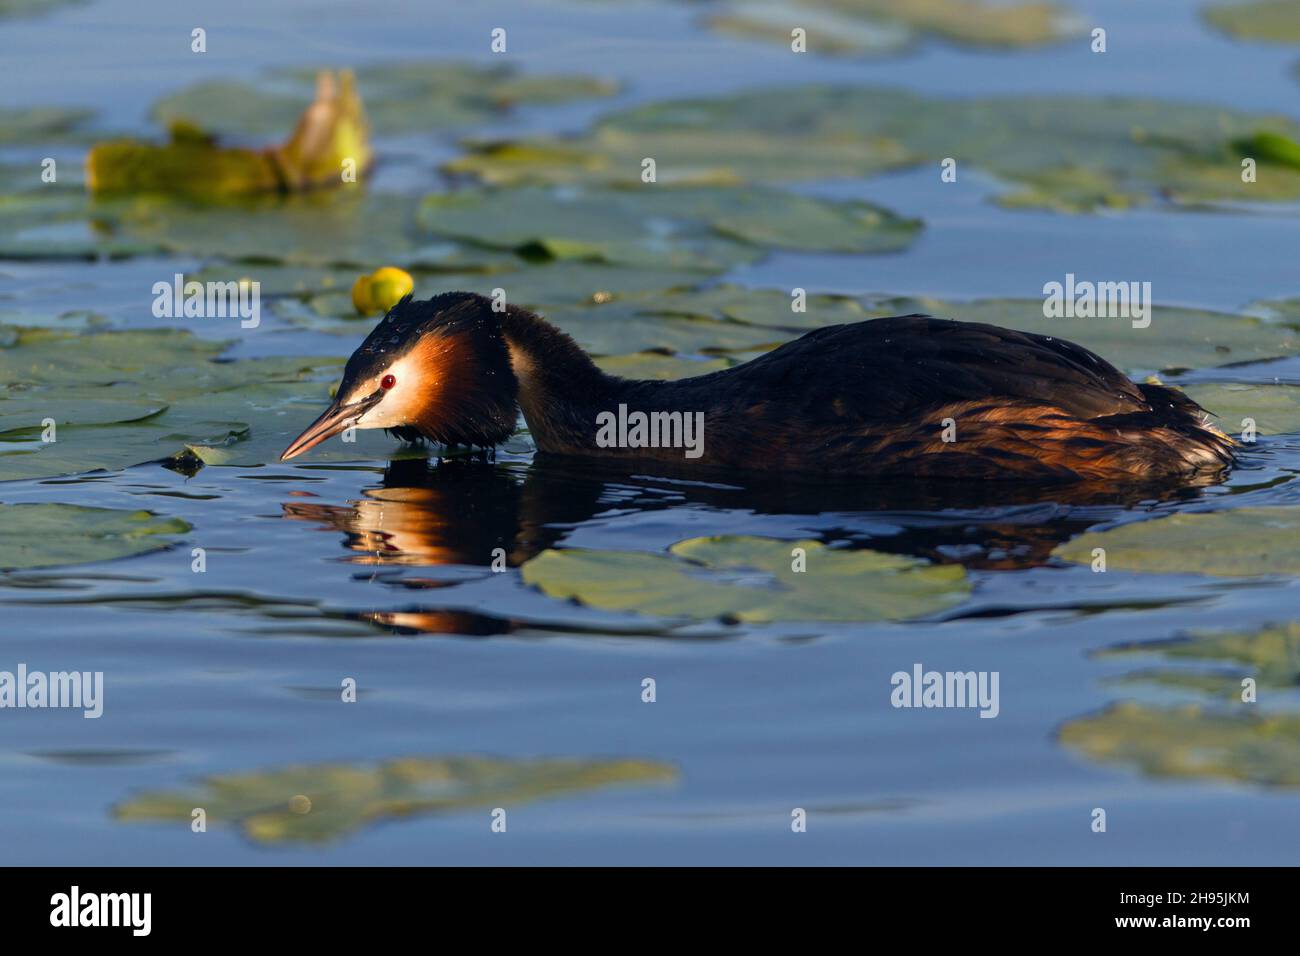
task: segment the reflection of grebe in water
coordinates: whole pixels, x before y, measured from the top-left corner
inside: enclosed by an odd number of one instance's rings
[[[602,438],[601,420],[617,411],[621,423],[630,418],[702,422],[706,435],[689,459],[696,470],[978,480],[1135,482],[1220,474],[1232,461],[1232,440],[1207,424],[1204,411],[1174,388],[1135,383],[1092,352],[1065,340],[995,327],[913,315],[821,328],[738,367],[673,382],[624,380],[601,372],[571,338],[531,313],[513,306],[497,313],[486,298],[451,292],[426,301],[401,300],[349,358],[335,402],[283,452],[286,461],[350,427],[389,429],[404,439],[484,446],[500,444],[512,433],[520,410],[540,451],[605,460],[683,460],[683,448],[674,440],[656,448],[624,437],[612,444]]]
[[[613,512],[698,508],[776,515],[806,515],[800,534],[843,545],[918,556],[940,563],[959,563],[971,569],[1021,569],[1044,565],[1057,545],[1139,502],[1197,495],[1197,490],[1181,483],[1165,488],[1057,487],[1048,498],[1037,488],[974,484],[968,487],[916,481],[888,483],[750,482],[744,487],[656,478],[615,465],[582,463],[570,458],[539,455],[522,480],[510,468],[479,461],[447,460],[434,465],[418,458],[390,462],[380,486],[364,490],[362,498],[342,507],[293,498],[282,505],[285,518],[316,523],[328,530],[342,532],[352,563],[401,569],[455,565],[491,573],[495,549],[502,549],[507,567],[516,567],[546,549],[561,545],[574,527]],[[367,612],[360,617],[409,632],[491,634],[514,630],[516,622],[489,614],[429,607],[429,589],[444,588],[462,578],[436,578],[402,570],[390,576],[380,575],[376,583],[428,595],[419,605],[396,611]]]

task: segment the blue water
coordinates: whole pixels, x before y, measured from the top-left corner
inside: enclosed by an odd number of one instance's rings
[[[1226,485],[1180,504],[1076,508],[1050,503],[948,509],[876,503],[820,509],[738,488],[705,489],[635,474],[600,480],[504,453],[495,465],[462,465],[419,479],[436,502],[388,509],[419,532],[393,541],[413,562],[375,567],[348,543],[374,514],[364,502],[417,480],[374,463],[203,469],[191,479],[155,465],[68,480],[0,484],[2,502],[55,501],[156,510],[194,525],[181,548],[106,564],[0,576],[0,666],[104,671],[109,682],[102,720],[67,711],[0,711],[0,860],[9,863],[1081,863],[1090,864],[1291,863],[1300,828],[1295,794],[1238,783],[1159,779],[1081,759],[1054,741],[1058,726],[1128,694],[1103,683],[1133,664],[1090,656],[1115,642],[1165,639],[1190,627],[1248,629],[1293,616],[1298,584],[1290,578],[1238,583],[1186,576],[1098,575],[1033,559],[1010,571],[971,564],[972,598],[942,616],[905,624],[700,625],[676,631],[555,601],[486,566],[492,542],[657,551],[682,538],[718,533],[815,538],[929,555],[992,537],[995,525],[1039,529],[1060,540],[1098,523],[1182,508],[1299,503],[1300,438],[1267,441]],[[147,131],[146,106],[159,95],[205,77],[246,77],[273,63],[352,63],[417,57],[488,61],[488,31],[508,27],[512,61],[527,70],[592,72],[624,82],[614,101],[524,110],[490,128],[495,134],[578,129],[603,110],[651,100],[800,82],[885,83],[932,93],[1053,92],[1149,95],[1300,115],[1300,88],[1288,74],[1300,48],[1234,43],[1202,27],[1191,0],[1142,5],[1120,0],[1072,3],[1085,22],[1107,27],[1111,52],[1097,57],[1084,45],[1023,53],[973,53],[931,43],[909,56],[867,62],[803,57],[702,31],[690,4],[408,2],[384,6],[307,2],[198,5],[142,0],[74,6],[0,28],[0,106],[65,104],[94,108],[103,128]],[[939,191],[931,174],[915,173],[802,187],[821,194],[869,198],[926,221],[926,233],[906,255],[878,257],[776,255],[729,278],[758,286],[950,297],[1033,296],[1065,273],[1149,278],[1158,302],[1229,310],[1297,293],[1295,210],[1275,215],[1144,212],[1083,218],[1002,210],[986,201],[1000,186],[975,174]],[[511,805],[508,834],[491,834],[485,807],[377,822],[323,845],[266,847],[222,826],[197,836],[184,824],[115,822],[110,809],[144,790],[184,790],[206,776],[314,763],[371,763],[399,756],[642,758],[675,767],[674,782],[610,788]],[[144,259],[106,264],[0,262],[0,309],[35,316],[91,308],[123,327],[153,324],[147,292],[153,281],[196,263]],[[894,710],[888,676],[918,661],[928,668],[1001,672],[1001,715],[988,721],[967,710]],[[351,343],[270,321],[240,340],[234,355],[337,354]],[[447,134],[384,173],[414,186],[455,148]],[[1229,377],[1300,382],[1296,360],[1231,373]],[[357,704],[338,703],[339,680],[352,676],[362,691]],[[188,52],[192,27],[208,29],[209,54]],[[208,550],[207,573],[190,573],[190,546]],[[1090,811],[1107,807],[1109,833],[1090,832]],[[809,811],[808,833],[790,832],[793,807]],[[641,703],[642,678],[657,680],[658,702]],[[1269,707],[1295,706],[1295,691],[1274,694]],[[334,521],[305,506],[335,506]]]

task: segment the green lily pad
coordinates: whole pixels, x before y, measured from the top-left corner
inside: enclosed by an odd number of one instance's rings
[[[1218,779],[1279,787],[1300,787],[1300,715],[1227,712],[1196,705],[1166,709],[1123,701],[1098,714],[1071,720],[1061,727],[1058,738],[1066,746],[1095,761],[1134,766],[1145,774],[1158,777]]]
[[[328,385],[341,373],[342,360],[285,358],[214,361],[228,343],[201,340],[184,330],[168,329],[83,333],[49,329],[21,329],[0,352],[0,427],[0,480],[39,478],[124,467],[181,456],[211,464],[250,466],[276,462],[280,451],[329,403]],[[353,444],[336,438],[315,451],[315,460],[354,460],[386,457],[401,446],[381,433],[360,430]],[[56,421],[55,441],[44,442],[43,423],[49,417]]]
[[[98,425],[139,421],[158,414],[166,409],[166,404],[158,400],[139,399],[130,389],[115,386],[107,388],[87,388],[73,389],[71,394],[63,389],[55,396],[44,390],[0,391],[0,453],[5,443],[26,434],[38,434],[49,421],[57,427],[68,425]]]
[[[643,310],[668,315],[729,320],[757,326],[800,330],[864,320],[870,316],[857,299],[849,296],[804,293],[801,310],[795,311],[796,299],[789,291],[749,288],[726,284],[722,284],[684,293],[637,298],[636,302]]]
[[[700,354],[733,353],[772,347],[794,337],[800,329],[861,320],[868,315],[853,298],[813,294],[806,297],[804,312],[792,310],[793,299],[786,292],[722,285],[711,288],[619,296],[606,303],[542,307],[546,318],[572,336],[587,350],[599,355],[654,350],[671,354]]]
[[[88,198],[77,174],[63,165],[57,183],[40,183],[38,167],[4,167],[5,179],[0,197],[0,257],[12,259],[95,259],[101,256],[118,257],[162,252],[157,244],[135,241],[121,236],[111,215]]]
[[[576,305],[608,302],[624,296],[675,290],[695,285],[700,280],[700,273],[692,270],[639,268],[569,260],[556,261],[540,265],[525,265],[514,259],[517,269],[484,273],[415,273],[417,297],[425,297],[444,292],[471,292],[491,297],[500,288],[508,302],[550,315]],[[375,318],[357,316],[347,293],[337,290],[306,295],[300,300],[272,302],[274,312],[291,323],[330,333],[351,336],[373,324]],[[630,342],[619,347],[616,351],[627,351],[643,347]]]
[[[504,289],[507,301],[530,308],[609,301],[623,296],[687,288],[698,283],[700,279],[699,271],[683,268],[643,268],[567,260],[523,267],[513,272],[497,274],[483,279],[478,288],[468,287],[466,291],[486,291],[481,294],[489,294],[492,288]],[[452,291],[452,286],[443,284],[442,291]]]
[[[792,31],[797,27],[804,30],[805,49],[808,53],[843,56],[877,56],[898,54],[916,42],[917,34],[902,24],[863,19],[812,3],[806,3],[796,7],[778,0],[763,0],[738,4],[727,4],[720,10],[707,16],[704,22],[719,32],[747,38],[770,41],[789,45],[793,42]]]
[[[1236,674],[1155,668],[1148,668],[1106,679],[1102,682],[1109,686],[1157,686],[1170,690],[1226,700],[1238,699],[1242,690],[1241,677]]]
[[[55,503],[0,504],[0,570],[24,569],[99,562],[166,549],[174,544],[174,536],[188,532],[191,526],[180,519],[158,517],[147,511],[133,511]]]
[[[1155,654],[1172,661],[1225,662],[1240,666],[1261,685],[1281,689],[1289,689],[1300,685],[1300,623],[1292,622],[1267,626],[1253,632],[1195,632],[1183,638],[1121,645],[1107,650],[1100,657]],[[1234,694],[1240,694],[1240,679],[1231,679],[1231,688]],[[1163,673],[1196,674],[1197,672],[1180,671]]]
[[[315,295],[343,294],[349,297],[352,285],[361,273],[356,269],[338,267],[282,264],[254,261],[243,263],[210,263],[198,272],[184,274],[186,279],[201,282],[258,282],[261,297],[289,296],[306,298]]]
[[[92,200],[81,191],[59,185],[0,196],[0,257],[39,259],[117,257],[165,253],[264,264],[323,269],[339,265],[366,271],[387,264],[432,270],[490,270],[517,267],[518,259],[512,255],[424,235],[416,228],[412,200],[401,195],[368,192],[360,186],[304,194],[244,198],[219,205],[197,204],[158,196]]]
[[[600,357],[595,362],[606,373],[625,378],[649,380],[672,380],[706,374],[729,367],[731,363],[724,359],[693,360],[658,352],[639,352],[631,354]]]
[[[191,791],[146,792],[115,806],[114,819],[125,821],[168,822],[188,827],[194,807],[204,808],[209,823],[234,825],[253,842],[270,845],[324,843],[377,823],[421,814],[457,812],[475,808],[514,807],[533,801],[575,795],[615,785],[665,783],[676,779],[676,770],[666,764],[640,760],[592,759],[501,759],[478,757],[390,759],[374,766],[343,764],[302,765],[261,772],[224,774],[205,779],[202,787]]]
[[[1300,327],[1300,297],[1282,300],[1264,300],[1251,303],[1249,311],[1263,314],[1276,321]]]
[[[94,114],[88,110],[58,107],[30,107],[26,108],[0,108],[0,145],[41,143],[50,145],[87,142],[94,137],[83,127]]]
[[[709,188],[670,188],[651,184],[640,189],[575,191],[529,188],[506,191],[479,191],[427,197],[420,209],[420,222],[425,228],[440,235],[545,258],[586,260],[637,266],[684,268],[715,272],[759,258],[767,248],[836,252],[888,252],[907,247],[920,225],[865,202],[833,202],[776,191]]]
[[[522,565],[523,580],[554,598],[572,599],[596,608],[665,617],[705,620],[723,618],[751,622],[783,620],[863,621],[908,619],[942,611],[964,600],[971,587],[961,566],[934,566],[917,559],[862,550],[833,550],[816,541],[788,541],[742,536],[720,536],[684,540],[669,548],[669,555],[576,549],[548,550]],[[793,548],[804,548],[807,571],[792,570]]]
[[[1300,332],[1282,324],[1251,317],[1156,305],[1150,313],[1150,327],[1134,329],[1131,318],[1046,318],[1042,299],[1018,300],[988,299],[962,303],[923,298],[896,298],[871,302],[869,312],[879,316],[922,312],[945,318],[982,322],[1063,338],[1091,349],[1116,366],[1131,372],[1160,371],[1211,367],[1231,363],[1293,355],[1300,352]]]
[[[484,123],[517,104],[545,104],[613,95],[617,84],[590,77],[570,75],[522,76],[510,67],[427,62],[379,64],[354,71],[372,129],[382,135],[432,131]],[[203,82],[163,98],[153,108],[152,118],[163,126],[186,120],[209,132],[259,138],[290,129],[311,94],[315,69],[278,70],[252,83],[222,80]]]
[[[1240,577],[1300,574],[1300,508],[1267,507],[1205,513],[1180,513],[1156,519],[1130,523],[1103,531],[1087,532],[1056,548],[1053,554],[1063,560],[1083,564],[1091,564],[1093,548],[1105,548],[1108,570]]]
[[[697,355],[731,353],[772,347],[791,337],[789,333],[737,323],[690,317],[656,310],[651,302],[616,300],[605,304],[555,307],[542,310],[546,319],[571,336],[586,350],[596,355],[614,355],[634,351],[658,351],[670,354]]]
[[[989,3],[982,0],[805,0],[792,4],[766,3],[755,5],[737,4],[708,19],[711,24],[726,31],[791,43],[790,30],[797,26],[807,30],[809,52],[893,53],[923,37],[934,37],[961,45],[985,48],[1026,48],[1059,41],[1076,32],[1076,24],[1060,6],[1042,1]]]
[[[1228,3],[1216,3],[1205,7],[1202,12],[1207,22],[1223,32],[1238,38],[1271,43],[1289,43],[1300,42],[1300,8],[1291,0],[1234,0]]]
[[[368,270],[381,265],[418,266],[444,268],[499,264],[503,257],[489,253],[469,253],[455,243],[432,241],[415,231],[411,200],[402,196],[369,192],[356,188],[286,197],[269,197],[232,205],[201,206],[163,200],[139,199],[124,206],[117,214],[125,237],[156,245],[175,254],[309,266],[345,265]]]
[[[624,375],[630,375],[631,364],[645,365],[647,359],[627,358],[629,353],[659,352],[660,356],[717,354],[768,349],[792,337],[794,332],[734,321],[727,310],[748,311],[755,316],[779,321],[783,307],[791,325],[805,324],[811,313],[790,313],[788,296],[770,291],[748,295],[749,290],[671,291],[671,287],[698,280],[698,274],[650,271],[567,262],[484,276],[434,276],[421,279],[416,289],[421,295],[460,290],[490,296],[495,288],[505,292],[507,301],[536,311],[595,356],[624,355]],[[357,320],[350,300],[341,293],[311,296],[304,302],[274,303],[276,313],[291,323],[344,336],[358,336],[373,323],[373,317]],[[700,375],[713,369],[706,363],[664,358],[658,365],[661,372],[665,362],[683,362]],[[842,312],[837,299],[819,315],[827,316]],[[643,294],[642,286],[669,285],[669,290]],[[819,305],[815,296],[809,300],[811,311]]]
[[[580,137],[466,143],[469,153],[446,164],[448,172],[475,176],[488,183],[637,183],[643,157],[654,157],[662,182],[740,183],[859,178],[895,168],[933,163],[952,156],[961,167],[980,168],[1008,182],[1011,191],[1000,200],[1012,206],[1075,212],[1148,204],[1160,198],[1181,206],[1221,202],[1261,202],[1300,199],[1300,169],[1262,157],[1256,183],[1242,183],[1239,141],[1266,133],[1300,142],[1300,125],[1290,119],[1192,104],[1117,97],[1031,97],[935,98],[894,89],[805,87],[756,91],[727,97],[653,103],[609,115]]]
[[[1300,432],[1300,387],[1282,385],[1222,384],[1187,385],[1183,390],[1195,401],[1217,416],[1219,426],[1230,433],[1241,433],[1244,419],[1253,419],[1258,434],[1287,434]]]

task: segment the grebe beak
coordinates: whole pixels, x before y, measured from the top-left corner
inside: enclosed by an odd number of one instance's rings
[[[365,412],[376,405],[383,398],[384,392],[380,390],[365,398],[344,406],[337,399],[287,447],[280,457],[280,461],[287,461],[351,427]]]

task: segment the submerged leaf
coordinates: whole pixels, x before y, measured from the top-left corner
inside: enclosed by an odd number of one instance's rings
[[[833,550],[816,541],[790,541],[740,536],[693,538],[673,544],[669,556],[639,552],[570,549],[546,551],[522,565],[523,580],[552,597],[573,599],[597,608],[673,618],[708,619],[727,618],[750,622],[785,620],[861,621],[906,619],[936,613],[963,601],[971,587],[961,566],[934,566],[914,558],[861,550]],[[794,549],[804,549],[807,572],[793,571]]]
[[[114,807],[114,817],[122,821],[189,822],[193,806],[203,806],[210,822],[237,826],[248,839],[261,844],[321,843],[341,837],[378,822],[428,813],[449,813],[477,807],[513,806],[537,800],[571,796],[614,785],[662,783],[674,781],[677,772],[667,764],[632,759],[505,759],[469,757],[391,759],[375,765],[327,764],[291,766],[263,772],[225,774],[207,778],[198,791],[145,792]]]

